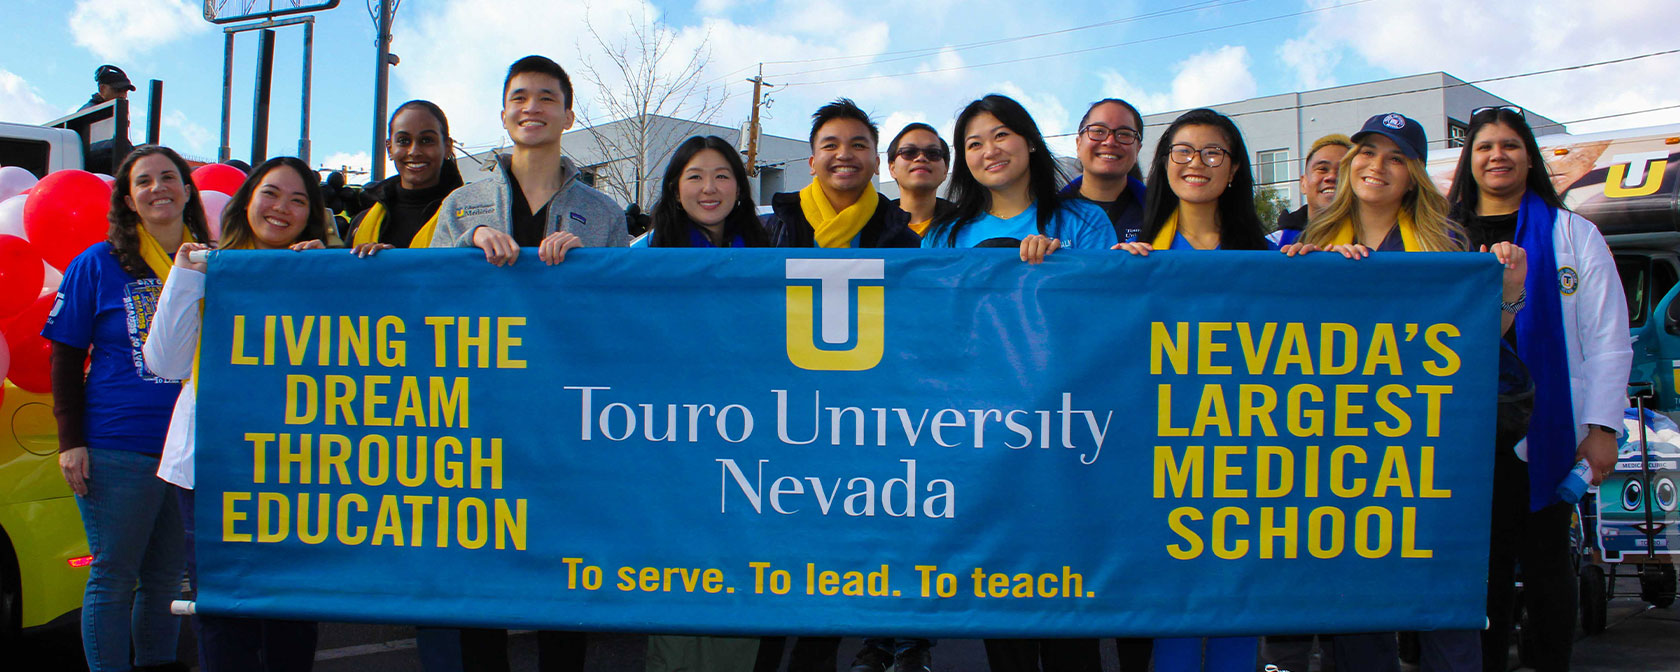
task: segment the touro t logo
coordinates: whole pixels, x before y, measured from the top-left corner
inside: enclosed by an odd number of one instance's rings
[[[867,370],[878,365],[884,353],[884,286],[879,284],[859,284],[856,289],[856,331],[852,329],[852,281],[884,280],[884,259],[787,259],[786,264],[787,280],[815,280],[821,296],[821,334],[823,349],[814,340],[814,324],[817,313],[812,286],[808,284],[791,284],[786,288],[787,354],[793,365],[806,370],[849,371]],[[852,343],[849,349],[833,349]]]

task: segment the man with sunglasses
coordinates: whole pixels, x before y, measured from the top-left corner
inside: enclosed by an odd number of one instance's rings
[[[1080,121],[1076,147],[1082,171],[1062,192],[1063,197],[1077,197],[1093,202],[1105,211],[1120,242],[1136,242],[1143,225],[1143,207],[1145,188],[1137,162],[1137,154],[1142,142],[1142,119],[1135,107],[1123,100],[1111,98],[1094,102]]]
[[[938,196],[938,190],[949,173],[949,146],[933,127],[925,123],[917,122],[905,126],[890,143],[887,151],[889,170],[900,190],[900,199],[891,202],[910,216],[909,227],[919,235],[924,234],[933,220],[947,213],[954,207],[952,203]]]

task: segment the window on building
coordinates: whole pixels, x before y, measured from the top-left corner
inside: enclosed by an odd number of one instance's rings
[[[1260,185],[1285,183],[1292,181],[1289,149],[1276,149],[1257,152],[1256,165],[1258,169],[1257,178]]]
[[[1456,120],[1448,119],[1447,138],[1447,148],[1463,147],[1466,142],[1467,130],[1467,125]]]

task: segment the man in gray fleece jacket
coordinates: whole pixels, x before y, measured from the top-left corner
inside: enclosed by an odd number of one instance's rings
[[[514,146],[512,154],[500,156],[492,178],[464,186],[451,193],[441,204],[431,247],[477,247],[483,249],[490,264],[509,265],[516,261],[521,247],[538,247],[539,259],[551,265],[562,261],[566,250],[578,247],[625,247],[630,243],[624,213],[611,198],[581,182],[576,166],[562,155],[561,135],[576,120],[571,109],[572,88],[565,72],[551,60],[541,56],[528,56],[512,64],[504,84],[502,122]]]

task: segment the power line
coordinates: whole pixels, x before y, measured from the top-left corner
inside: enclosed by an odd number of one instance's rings
[[[795,87],[920,75],[979,68],[1033,61],[1137,45],[1270,22],[1314,14],[1350,6],[1368,3],[1375,0],[1354,0],[1331,6],[1317,8],[1174,34],[1047,54],[974,64],[887,74],[876,74],[842,79],[786,83],[786,87]],[[794,72],[777,75],[786,77],[805,73]]]

